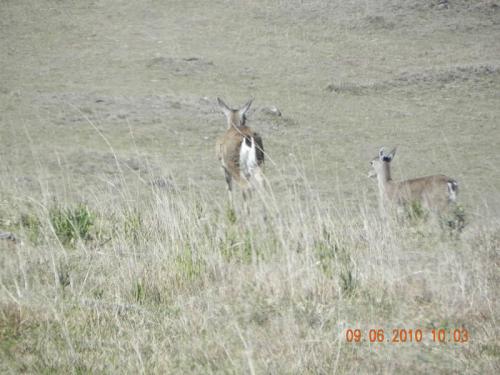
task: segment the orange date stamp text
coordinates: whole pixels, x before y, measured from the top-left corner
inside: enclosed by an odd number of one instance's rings
[[[413,328],[409,329],[403,328],[396,328],[387,330],[382,328],[372,328],[368,329],[350,328],[346,329],[345,334],[345,338],[348,343],[360,343],[364,342],[375,343],[390,343],[394,344],[413,343],[420,343],[426,341],[437,343],[446,343],[463,344],[468,342],[470,338],[468,330],[462,327],[462,328],[447,329],[443,328],[435,329],[427,329]]]

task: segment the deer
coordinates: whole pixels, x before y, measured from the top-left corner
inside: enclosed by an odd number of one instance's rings
[[[218,105],[226,117],[227,123],[227,128],[224,134],[217,139],[216,146],[216,153],[224,174],[231,208],[234,208],[232,188],[233,180],[238,184],[242,191],[245,210],[248,214],[248,208],[247,201],[250,196],[253,189],[261,189],[264,185],[264,179],[262,170],[264,163],[264,149],[261,136],[246,124],[246,115],[252,103],[253,99],[251,99],[239,109],[231,109],[222,99],[217,98]]]
[[[382,214],[384,217],[388,204],[394,204],[399,207],[416,202],[420,203],[424,208],[436,213],[442,212],[447,209],[450,204],[456,202],[458,193],[458,184],[456,180],[445,175],[434,175],[411,179],[400,181],[393,181],[391,177],[391,163],[396,153],[396,148],[387,154],[382,146],[378,155],[370,163],[373,169],[368,177],[376,177],[378,182],[379,196],[379,206]]]

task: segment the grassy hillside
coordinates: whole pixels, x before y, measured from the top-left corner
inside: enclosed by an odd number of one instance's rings
[[[370,1],[143,1],[7,1],[0,1],[0,230],[16,233],[17,243],[0,239],[0,368],[1,372],[160,373],[497,373],[499,369],[498,312],[500,225],[500,126],[500,3],[496,1]],[[438,224],[420,214],[382,222],[376,210],[376,184],[367,178],[369,162],[381,146],[399,146],[393,169],[395,180],[443,172],[460,182],[459,200],[467,221],[464,230],[453,229],[453,223]],[[227,210],[225,183],[214,153],[215,140],[226,126],[214,99],[217,95],[235,106],[255,97],[248,123],[262,134],[268,157],[265,171],[273,191],[256,198],[250,218]],[[366,339],[370,329],[383,329],[390,340],[394,328],[423,329],[425,338],[419,343],[371,343]],[[431,330],[467,330],[470,339],[465,343],[433,343]],[[346,330],[360,328],[366,336],[362,343],[346,342]],[[265,110],[276,105],[282,117]]]

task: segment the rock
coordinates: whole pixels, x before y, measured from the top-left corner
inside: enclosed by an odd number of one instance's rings
[[[448,1],[449,0],[439,0],[437,7],[439,9],[448,9],[449,6]]]
[[[282,114],[280,110],[275,106],[268,106],[270,107],[265,107],[261,109],[262,113],[269,115],[272,115],[280,117]]]
[[[14,234],[13,233],[0,231],[0,240],[6,240],[16,242],[16,238]]]

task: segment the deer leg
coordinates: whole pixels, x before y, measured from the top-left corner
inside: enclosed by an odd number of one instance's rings
[[[251,198],[251,188],[249,187],[245,187],[242,191],[244,207],[244,212],[248,215],[250,215],[250,210],[249,201]]]
[[[270,202],[266,202],[266,199],[270,198],[271,189],[267,179],[265,177],[260,167],[257,167],[254,173],[255,187],[262,201],[261,208],[261,213],[264,221],[267,221],[267,204]]]
[[[231,175],[227,169],[225,168],[223,168],[227,185],[227,189],[229,202],[231,208],[233,209],[234,207],[233,203],[232,184],[232,179]]]
[[[255,187],[261,191],[265,188],[267,188],[267,184],[260,167],[257,167],[254,172],[253,176],[256,182],[256,186]]]
[[[379,198],[378,206],[379,210],[380,218],[381,216],[382,221],[387,221],[389,214],[388,212],[390,208],[389,207],[389,203],[386,198],[382,195]]]

